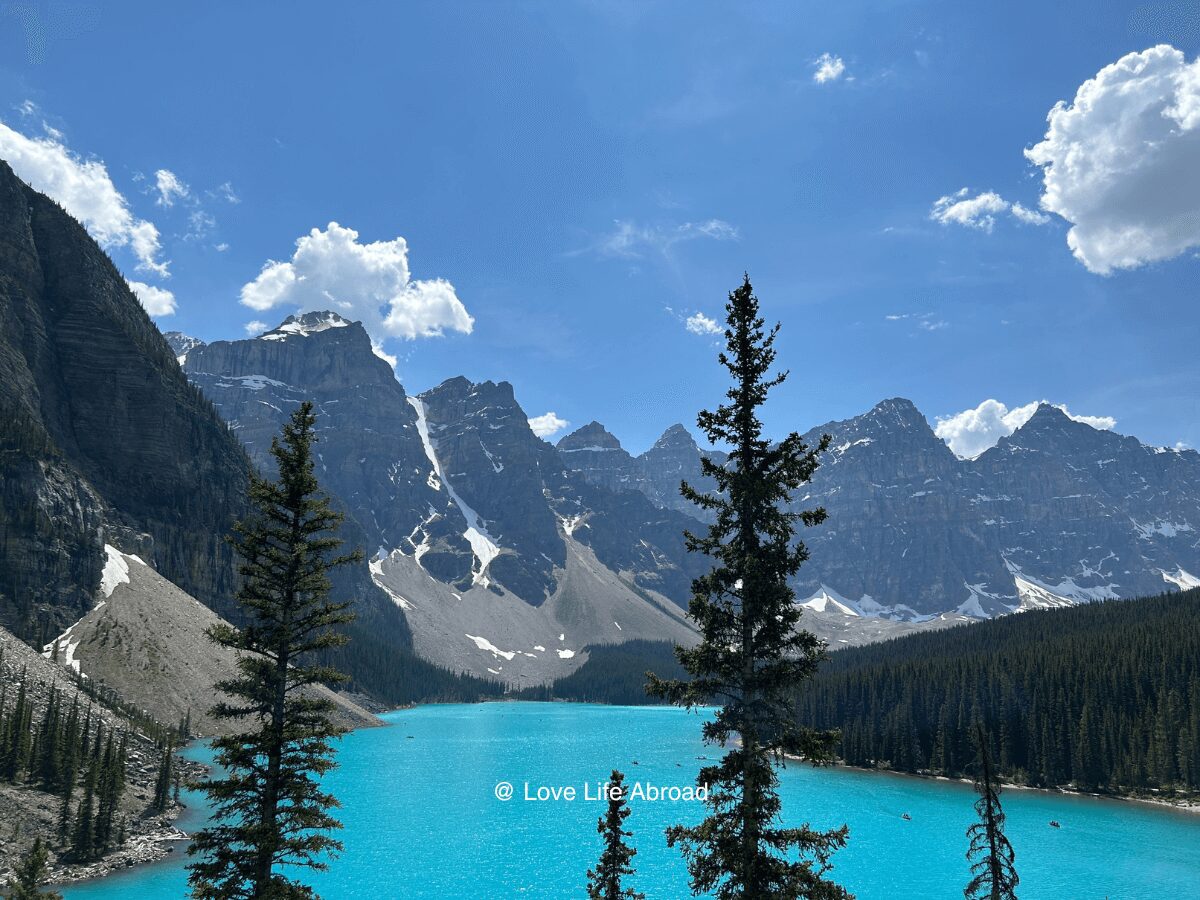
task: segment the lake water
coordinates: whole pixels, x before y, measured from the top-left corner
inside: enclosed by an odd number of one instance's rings
[[[426,706],[387,715],[391,727],[357,732],[345,738],[330,788],[343,802],[345,855],[311,882],[325,900],[394,898],[557,898],[582,896],[586,872],[600,853],[595,824],[604,804],[583,798],[584,785],[604,780],[614,766],[627,773],[627,782],[682,787],[691,785],[703,754],[716,755],[698,741],[700,718],[672,708],[516,703]],[[968,876],[964,831],[972,820],[974,795],[968,786],[914,778],[795,765],[783,772],[782,792],[786,822],[850,826],[850,843],[836,855],[835,878],[861,898],[960,898]],[[1016,849],[1021,899],[1200,897],[1200,816],[1146,805],[1013,790],[1003,794],[1010,839]],[[632,885],[654,900],[689,897],[686,871],[677,851],[667,848],[662,829],[673,822],[698,820],[702,809],[696,802],[634,801],[627,827],[635,832],[637,876]],[[154,900],[187,896],[184,857],[179,851],[166,861],[63,890],[68,900]],[[525,801],[524,786],[575,787],[576,800]],[[510,781],[517,795],[505,803],[495,798],[495,784]],[[195,809],[182,824],[192,828],[203,814]]]

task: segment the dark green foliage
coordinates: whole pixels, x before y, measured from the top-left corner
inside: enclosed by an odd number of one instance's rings
[[[979,820],[966,830],[970,844],[967,855],[974,876],[964,891],[965,900],[1017,900],[1015,892],[1019,879],[1014,864],[1015,853],[1004,832],[1005,816],[1000,803],[1001,780],[992,763],[989,736],[980,724],[976,723],[974,734],[978,753],[974,783],[976,792],[980,795],[975,807]]]
[[[311,446],[316,439],[311,403],[303,403],[271,446],[280,473],[277,482],[251,475],[250,495],[256,510],[251,518],[236,525],[236,545],[243,582],[237,598],[247,615],[244,628],[221,624],[209,631],[213,641],[240,652],[237,675],[217,685],[229,699],[213,706],[213,716],[245,724],[244,731],[213,740],[217,763],[227,776],[200,785],[213,805],[214,824],[196,835],[188,853],[199,858],[188,866],[194,896],[208,900],[232,898],[312,898],[313,891],[278,872],[282,866],[325,870],[324,858],[342,847],[329,833],[342,826],[328,811],[338,805],[336,799],[320,789],[320,778],[334,767],[332,741],[344,732],[330,721],[332,702],[313,693],[313,686],[343,680],[334,668],[312,664],[312,656],[346,641],[334,628],[352,620],[347,603],[330,601],[329,570],[361,559],[361,554],[334,555],[341,542],[333,533],[342,520],[318,488]]]
[[[48,891],[42,892],[38,887],[46,878],[48,851],[40,838],[36,838],[27,856],[16,866],[13,878],[7,888],[7,900],[62,900],[61,893]]]
[[[124,791],[127,749],[124,737],[118,745],[111,733],[105,738],[102,719],[97,718],[93,737],[91,709],[81,723],[78,694],[72,699],[70,708],[64,711],[63,692],[52,685],[36,725],[26,672],[20,673],[15,704],[8,706],[9,683],[0,686],[0,780],[39,789],[58,799],[58,837],[73,860],[83,862],[98,858],[114,846],[112,825]],[[72,806],[72,797],[83,770],[84,794],[77,807]]]
[[[1041,787],[1073,786],[1084,790],[1124,794],[1200,791],[1200,589],[1143,599],[1094,603],[1072,608],[1038,611],[838,652],[799,696],[798,721],[813,728],[841,726],[838,756],[851,765],[963,777],[975,755],[971,731],[978,716],[995,740],[995,767],[1004,780]]]
[[[496,681],[453,672],[422,659],[409,647],[399,646],[390,639],[386,630],[373,629],[363,622],[356,622],[348,634],[353,642],[349,647],[332,649],[320,655],[321,662],[351,676],[346,688],[363,692],[389,705],[400,706],[418,702],[471,702],[504,696],[506,686]]]
[[[173,741],[169,741],[163,749],[156,780],[154,796],[152,803],[152,809],[157,812],[165,812],[171,800],[171,791],[173,780],[173,766],[174,746]]]
[[[641,705],[663,702],[658,698],[648,697],[645,688],[645,674],[649,669],[665,679],[681,679],[687,674],[675,657],[673,644],[663,641],[637,640],[615,645],[598,645],[585,647],[589,658],[580,668],[548,685],[524,689],[517,699],[541,701],[556,700],[623,705]]]
[[[716,518],[705,537],[686,534],[688,550],[713,558],[716,567],[694,581],[689,611],[703,636],[696,648],[677,648],[677,656],[691,681],[664,681],[651,675],[651,692],[691,708],[712,700],[722,705],[702,729],[706,743],[731,748],[719,763],[701,769],[698,782],[709,787],[709,817],[696,827],[675,826],[667,831],[669,844],[682,846],[695,894],[713,892],[717,898],[844,898],[850,895],[826,878],[831,853],[845,844],[847,828],[823,832],[809,827],[781,827],[777,769],[785,753],[799,754],[816,763],[828,759],[836,735],[798,727],[791,706],[796,688],[816,672],[825,645],[799,626],[800,611],[788,582],[809,556],[802,542],[793,540],[797,523],[816,525],[826,517],[823,509],[789,513],[792,492],[810,480],[830,439],[826,436],[812,449],[794,432],[775,445],[765,437],[757,412],[787,373],[772,375],[778,326],[766,332],[748,277],[728,298],[726,350],[718,357],[733,378],[726,405],[699,414],[697,423],[713,444],[730,446],[729,462],[722,467],[702,457],[702,472],[716,483],[717,492],[701,493],[685,483],[681,494]]]
[[[603,838],[604,848],[596,868],[588,871],[587,897],[591,900],[644,900],[645,895],[623,886],[624,878],[636,873],[631,863],[637,851],[626,843],[624,839],[632,836],[632,832],[624,830],[624,823],[630,814],[625,790],[623,772],[613,769],[608,788],[608,802],[606,814],[598,819],[597,831]]]

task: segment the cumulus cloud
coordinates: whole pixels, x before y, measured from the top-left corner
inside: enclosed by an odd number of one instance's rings
[[[165,316],[173,314],[176,309],[176,299],[171,291],[141,282],[131,280],[127,282],[130,288],[146,310],[152,316]]]
[[[814,61],[813,81],[819,84],[835,81],[842,77],[845,72],[845,63],[841,57],[825,52]]]
[[[241,303],[259,312],[281,306],[303,311],[331,309],[348,318],[361,320],[379,347],[387,337],[412,338],[442,336],[447,330],[470,334],[475,323],[447,280],[412,280],[410,274],[406,239],[360,243],[358,232],[332,221],[325,230],[314,228],[296,241],[294,254],[288,262],[268,261],[255,279],[241,288]]]
[[[716,320],[701,313],[697,312],[685,320],[685,326],[688,331],[694,334],[701,335],[715,335],[722,334],[724,330]]]
[[[701,222],[688,222],[672,225],[646,225],[624,220],[615,221],[614,230],[599,241],[594,248],[603,256],[638,258],[650,250],[666,256],[678,244],[699,239],[708,239],[722,241],[738,239],[738,230],[728,222],[714,218]]]
[[[997,400],[987,399],[975,408],[966,410],[950,416],[938,417],[935,433],[946,442],[954,453],[961,458],[974,458],[993,446],[1003,437],[1011,434],[1028,421],[1044,401],[1037,401],[1011,409]],[[1071,413],[1065,405],[1053,404],[1070,418],[1101,430],[1107,430],[1115,427],[1116,419],[1106,416],[1084,416]]]
[[[1189,63],[1183,52],[1168,45],[1127,54],[1080,85],[1072,102],[1055,104],[1047,116],[1048,127],[1043,141],[1024,151],[1029,161],[1042,168],[1043,188],[1040,206],[1072,223],[1066,239],[1073,254],[1088,270],[1102,275],[1177,256],[1200,245],[1200,180],[1197,176],[1197,161],[1200,157],[1200,58]]]
[[[161,277],[168,276],[168,264],[160,260],[161,244],[158,229],[151,223],[133,216],[125,197],[116,189],[103,162],[80,157],[65,145],[61,133],[48,129],[44,137],[29,137],[0,122],[0,156],[10,164],[16,174],[35,189],[53,198],[84,225],[92,236],[107,249],[129,247],[137,258],[136,269],[154,273]]]
[[[528,419],[529,425],[534,434],[543,438],[550,437],[568,427],[570,423],[566,420],[560,417],[553,410],[544,414]]]
[[[256,336],[267,331],[270,327],[266,322],[259,320],[253,320],[244,324],[244,331],[249,336]]]
[[[1017,202],[1009,202],[994,191],[983,191],[972,197],[968,188],[964,187],[955,193],[943,196],[936,200],[931,209],[930,218],[944,225],[957,225],[991,233],[998,217],[1009,215],[1022,224],[1045,224],[1050,221],[1049,216],[1028,208]]]
[[[187,198],[190,193],[189,187],[171,171],[166,169],[160,169],[155,172],[155,189],[159,193],[155,203],[160,206],[169,207],[173,206],[176,200]]]

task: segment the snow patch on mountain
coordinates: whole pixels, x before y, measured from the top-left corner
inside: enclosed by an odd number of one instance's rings
[[[1145,540],[1151,540],[1155,535],[1171,538],[1175,537],[1182,533],[1190,532],[1194,530],[1188,522],[1177,523],[1160,519],[1146,523],[1140,523],[1131,519],[1139,538]]]
[[[467,527],[463,534],[478,562],[478,569],[473,572],[473,583],[487,587],[488,583],[486,571],[491,562],[501,553],[501,549],[491,537],[478,514],[459,496],[448,479],[443,474],[436,453],[436,442],[430,435],[424,402],[419,398],[410,396],[406,398],[417,414],[417,429],[426,454],[432,466],[431,485],[434,476],[444,485],[450,497],[459,509],[467,523]]]
[[[119,584],[129,584],[129,562],[131,561],[144,566],[145,564],[137,555],[124,554],[110,545],[105,544],[104,548],[106,555],[106,562],[101,576],[100,593],[107,600]]]
[[[861,616],[862,614],[857,605],[832,589],[821,583],[819,590],[798,604],[803,607],[820,612],[835,610],[849,616]]]
[[[269,386],[283,388],[290,391],[295,389],[281,382],[259,374],[240,376],[222,376],[229,381],[218,382],[215,386],[222,388],[232,388],[239,387],[254,391],[260,391]],[[236,381],[240,384],[229,383]]]
[[[1025,573],[1022,568],[1006,558],[1005,565],[1013,575],[1020,602],[1018,609],[1064,606],[1109,599],[1119,599],[1118,584],[1112,583],[1085,587],[1080,585],[1070,576],[1062,577],[1057,584],[1051,584]],[[1083,575],[1101,575],[1097,569],[1091,569],[1081,563]]]
[[[258,340],[275,341],[284,340],[293,335],[304,337],[334,328],[348,327],[352,323],[335,313],[324,310],[324,312],[308,313],[298,316],[288,316],[283,323],[276,328],[259,336]]]
[[[1174,573],[1163,570],[1162,574],[1164,581],[1176,585],[1182,590],[1186,590],[1192,588],[1200,587],[1200,577],[1191,574],[1179,566]]]
[[[370,561],[369,568],[373,582],[388,595],[394,604],[405,610],[414,610],[413,604],[404,597],[390,588],[381,578],[383,562],[381,557]],[[422,548],[418,548],[417,558],[419,563],[419,553]]]
[[[466,634],[465,636],[475,644],[478,649],[485,651],[490,652],[495,656],[510,661],[517,655],[515,651],[508,651],[502,650],[497,647],[487,639],[483,637]]]

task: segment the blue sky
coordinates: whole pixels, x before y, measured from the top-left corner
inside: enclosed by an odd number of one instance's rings
[[[1200,221],[1200,18],[1190,4],[884,2],[869,4],[748,3],[464,2],[288,6],[38,3],[43,44],[11,14],[0,22],[0,120],[11,134],[42,142],[22,158],[36,169],[57,146],[77,165],[101,163],[127,214],[87,206],[129,279],[172,293],[175,311],[157,322],[208,340],[243,336],[246,322],[276,323],[320,291],[359,310],[374,306],[371,329],[411,392],[453,376],[511,381],[530,416],[552,411],[575,426],[599,418],[634,451],[719,398],[723,385],[704,318],[720,319],[725,295],[748,270],[768,316],[782,320],[781,360],[794,374],[766,414],[774,434],[860,413],[884,397],[907,396],[932,420],[1000,401],[955,424],[986,444],[1027,403],[1044,398],[1160,445],[1200,444],[1200,365],[1196,356]],[[1073,103],[1082,84],[1123,60],[1096,83],[1086,105]],[[139,222],[158,229],[157,248],[137,244]],[[1058,100],[1069,104],[1050,136],[1047,116]],[[301,262],[295,242],[317,228]],[[1041,167],[1024,152],[1043,143]],[[1069,151],[1088,164],[1066,172]]]

